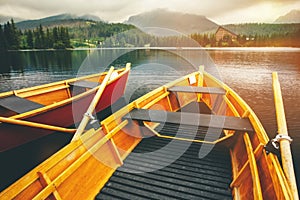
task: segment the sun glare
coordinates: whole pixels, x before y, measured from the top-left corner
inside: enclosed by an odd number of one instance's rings
[[[279,16],[283,15],[283,13],[288,13],[290,10],[300,8],[300,3],[296,3],[292,5],[284,5],[283,3],[269,2],[265,2],[263,3],[235,11],[231,11],[223,15],[218,16],[213,18],[212,19],[221,24],[240,23],[271,23],[275,21]]]

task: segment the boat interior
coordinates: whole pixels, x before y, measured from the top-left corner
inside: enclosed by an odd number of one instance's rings
[[[203,103],[193,101],[176,112],[167,113],[163,110],[151,114],[152,109],[145,112],[139,112],[142,110],[134,110],[124,119],[131,120],[137,120],[141,122],[151,121],[159,122],[159,125],[153,129],[147,126],[149,130],[143,130],[143,139],[124,161],[122,166],[115,171],[108,181],[97,195],[95,199],[112,199],[116,198],[135,199],[208,199],[232,199],[232,192],[229,186],[232,181],[232,176],[230,156],[230,152],[224,145],[230,145],[221,139],[226,137],[221,127],[210,128],[203,124],[199,125],[194,123],[199,118],[199,111],[203,117],[213,114],[208,107]],[[195,115],[195,120],[182,115],[189,113],[191,117]],[[175,114],[177,115],[171,116],[167,114]]]
[[[237,94],[224,84],[208,74],[196,73],[158,89],[137,100],[128,109],[128,114],[122,116],[121,124],[126,120],[130,123],[138,125],[140,132],[137,137],[144,138],[122,163],[121,167],[116,170],[97,196],[98,199],[102,199],[127,196],[129,199],[150,197],[156,199],[175,198],[202,199],[200,198],[229,199],[234,197],[238,199],[287,199],[292,196],[281,167],[276,156],[272,154],[268,154],[264,148],[269,139],[255,114],[251,109]],[[111,124],[115,124],[112,119],[108,119],[102,123],[106,129],[111,130]],[[115,144],[118,150],[125,149],[115,135]],[[121,160],[125,154],[120,153]],[[117,112],[113,117],[119,116]]]
[[[97,88],[103,80],[106,74],[106,72],[92,75],[51,83],[33,87],[27,88],[6,92],[0,94],[0,116],[5,117],[10,117],[16,115],[21,114],[32,111],[37,109],[44,108],[50,105],[54,105],[60,103],[65,103],[73,100],[90,90]],[[112,79],[118,77],[124,69],[115,70]]]

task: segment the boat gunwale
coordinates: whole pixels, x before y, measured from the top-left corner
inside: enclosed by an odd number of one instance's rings
[[[262,136],[263,141],[260,141],[264,144],[268,144],[267,143],[269,140],[269,138],[259,119],[255,113],[252,109],[246,102],[246,101],[239,96],[235,91],[226,84],[222,82],[210,74],[206,72],[204,72],[206,76],[207,76],[212,80],[219,84],[225,90],[227,94],[225,95],[226,97],[229,93],[235,100],[237,100],[239,104],[244,110],[249,112],[249,114],[247,116],[251,122],[252,126],[254,123],[257,124],[257,127],[254,127],[256,133],[258,132],[257,129],[258,129]],[[249,116],[253,117],[253,119],[252,120]],[[243,116],[239,116],[237,117],[241,117]]]
[[[59,107],[69,104],[70,102],[77,101],[84,97],[89,95],[97,91],[101,85],[100,83],[98,86],[82,93],[77,95],[58,102],[36,109],[23,113],[11,116],[8,118],[17,119],[22,119],[27,118],[46,112],[50,110],[53,110]],[[55,82],[33,87],[7,92],[5,94],[13,95],[16,93],[22,92],[39,89],[46,87],[58,85],[63,84],[67,84],[70,82],[76,82],[76,81],[99,76],[99,77],[103,76],[108,73],[107,72],[103,72],[103,73],[94,74],[77,78],[67,79],[69,80]],[[125,74],[129,72],[130,68],[130,66],[128,66],[121,69],[116,70],[117,72],[121,72],[114,79],[110,80],[109,79],[108,85],[109,85],[118,80]],[[0,97],[6,97],[4,95],[2,96],[0,93]],[[43,94],[47,94],[47,90],[45,93],[40,93]]]
[[[84,141],[88,140],[93,136],[94,132],[93,130],[89,130],[82,135],[80,139],[72,142],[67,145],[54,154],[52,155],[40,164],[27,173],[22,177],[16,181],[7,188],[0,192],[0,197],[3,196],[3,197],[8,196],[11,198],[14,198],[23,191],[29,186],[33,183],[39,178],[38,173],[39,172],[44,172],[44,173],[50,170],[58,163],[67,157],[74,151],[82,145]],[[20,193],[14,193],[14,189],[18,189]],[[19,184],[23,186],[21,191],[19,186]],[[101,131],[103,127],[100,127],[99,131]],[[22,178],[26,176],[30,177],[28,178]],[[55,162],[51,161],[53,160],[57,161]]]
[[[257,135],[261,144],[265,145],[269,142],[269,138],[264,128],[259,119],[255,113],[252,109],[246,102],[246,101],[239,96],[235,91],[226,84],[222,82],[210,74],[206,72],[204,72],[206,76],[218,83],[221,86],[234,98],[245,111],[248,111],[247,116],[249,119],[254,129],[255,134]],[[277,157],[271,153],[269,155],[265,152],[263,153],[266,158],[266,160],[269,158],[277,173],[277,177],[280,183],[280,186],[285,188],[282,189],[285,197],[291,196],[291,190],[289,186],[285,175],[281,167],[281,165]]]

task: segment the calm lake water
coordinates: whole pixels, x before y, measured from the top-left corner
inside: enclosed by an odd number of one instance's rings
[[[133,63],[125,96],[130,101],[159,86],[196,70],[200,64],[204,64],[208,72],[212,73],[231,87],[250,105],[260,119],[271,139],[277,132],[272,86],[272,72],[277,70],[280,79],[284,101],[289,133],[294,140],[292,146],[294,160],[298,182],[300,181],[300,100],[300,49],[288,48],[255,48],[241,49],[237,48],[204,50],[196,49],[140,49],[136,50],[130,49],[75,50],[71,51],[31,51],[0,53],[0,92],[32,86],[104,71],[111,65],[122,67],[128,62]],[[7,155],[0,154],[1,163],[0,180],[0,191],[13,181],[68,143],[70,136],[58,133],[23,146]]]

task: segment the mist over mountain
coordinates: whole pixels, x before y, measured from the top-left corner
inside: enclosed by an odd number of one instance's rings
[[[177,12],[171,11],[164,9],[159,9],[144,13],[129,17],[129,18],[125,23],[134,25],[140,28],[151,27],[156,27],[170,29],[177,31],[184,34],[200,33],[209,31],[217,28],[219,25],[205,17],[205,16],[193,14],[188,14]]]
[[[91,15],[84,15],[80,16],[71,14],[59,14],[61,15],[57,15],[35,20],[29,20],[23,21],[16,23],[16,27],[22,30],[29,29],[33,29],[39,26],[40,25],[47,27],[60,26],[64,26],[68,27],[81,24],[83,25],[88,21],[102,21],[99,17]]]
[[[9,16],[0,15],[0,24],[3,24],[9,21],[11,21],[12,18],[14,21],[15,22],[19,22],[25,20],[21,18],[17,18]]]
[[[291,11],[285,15],[281,16],[274,21],[274,23],[300,23],[300,10],[293,10]]]

